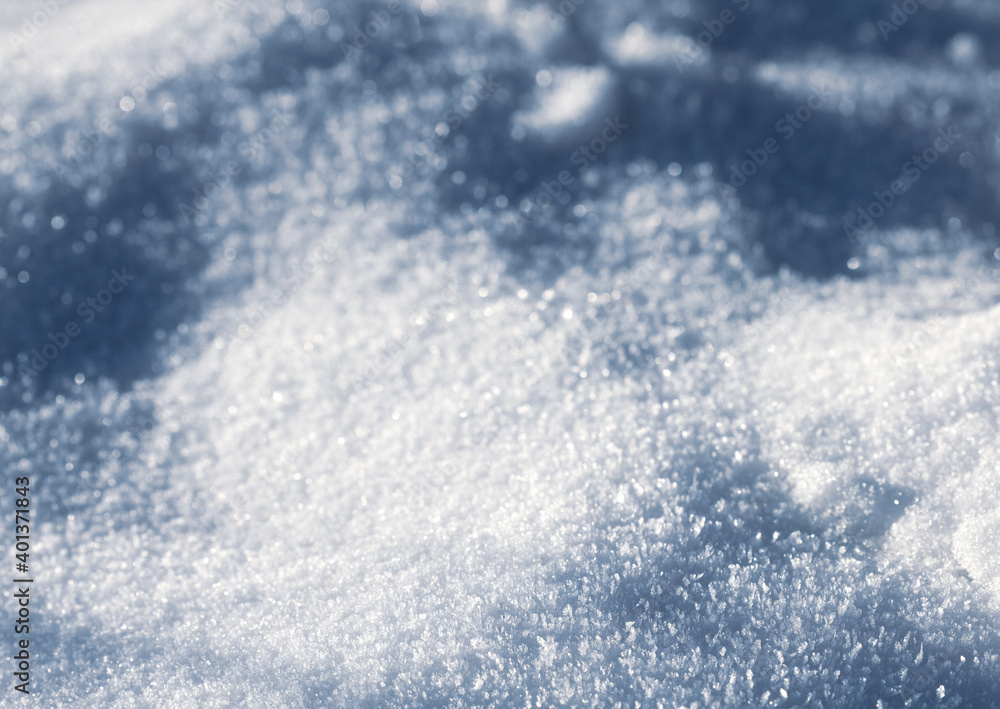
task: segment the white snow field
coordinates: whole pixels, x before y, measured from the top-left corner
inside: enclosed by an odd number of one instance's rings
[[[3,515],[3,707],[1000,707],[1000,241],[996,234],[1000,123],[1000,6],[986,0],[812,3],[805,0],[656,0],[190,1],[45,0],[0,3],[0,510],[14,510],[15,477],[32,478],[30,696],[15,691],[14,516]]]

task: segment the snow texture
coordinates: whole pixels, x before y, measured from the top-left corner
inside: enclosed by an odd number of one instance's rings
[[[3,688],[3,706],[76,707],[903,707],[1000,707],[1000,245],[995,228],[1000,177],[1000,5],[974,0],[889,2],[778,0],[525,0],[117,2],[113,0],[2,1],[0,137],[0,509],[12,509],[14,476],[32,476],[34,593],[32,697]],[[81,330],[53,359],[33,357],[70,323]],[[119,273],[128,285],[100,310],[87,305]],[[11,585],[3,584],[4,644],[13,640]],[[4,519],[0,550],[12,560],[13,520]]]

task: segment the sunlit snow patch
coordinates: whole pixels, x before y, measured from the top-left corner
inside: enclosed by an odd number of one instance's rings
[[[569,67],[553,67],[540,70],[536,77],[537,86],[534,96],[534,107],[515,114],[514,121],[544,141],[551,144],[563,144],[595,131],[613,109],[616,82],[612,73],[604,67],[573,66]]]

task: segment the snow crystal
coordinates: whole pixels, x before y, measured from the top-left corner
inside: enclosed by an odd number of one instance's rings
[[[867,3],[754,5],[731,2],[392,2],[169,2],[146,8],[105,0],[61,1],[45,27],[25,28],[38,8],[3,2],[6,29],[24,40],[0,46],[6,79],[0,116],[0,291],[0,468],[33,479],[32,700],[42,707],[505,706],[1000,706],[1000,574],[993,541],[999,531],[1000,279],[996,233],[995,7],[967,0],[923,6],[885,40],[878,31],[883,12]],[[878,196],[948,126],[961,136],[905,194]],[[122,270],[135,280],[105,304],[100,293]],[[858,227],[858,213],[881,198],[882,214]],[[754,172],[740,186],[726,184],[749,158]],[[811,105],[790,136],[775,126]],[[809,104],[816,87],[837,100]],[[608,120],[629,126],[609,140]]]

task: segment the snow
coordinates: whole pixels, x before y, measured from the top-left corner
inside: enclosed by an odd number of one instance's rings
[[[1000,251],[996,233],[996,10],[987,2],[928,3],[885,40],[876,25],[889,12],[854,1],[820,9],[804,2],[750,6],[700,53],[692,42],[731,2],[528,3],[427,0],[391,7],[349,1],[166,3],[148,9],[107,0],[73,0],[25,45],[0,47],[5,83],[0,119],[0,412],[0,503],[11,510],[15,475],[33,478],[33,697],[17,699],[45,707],[664,706],[1000,706],[1000,573],[993,541],[999,529]],[[949,125],[962,137],[857,240],[843,228]],[[732,167],[774,137],[781,146],[743,187],[726,190]],[[123,269],[136,278],[89,321],[77,310]],[[816,87],[834,94],[786,138],[775,123],[807,103]],[[572,157],[618,116],[629,128],[583,165]],[[70,322],[82,331],[36,372],[31,357]],[[18,3],[2,3],[5,37],[31,14]],[[543,201],[564,170],[573,180]],[[4,613],[14,612],[10,584],[3,586]],[[11,560],[12,520],[0,542]]]

